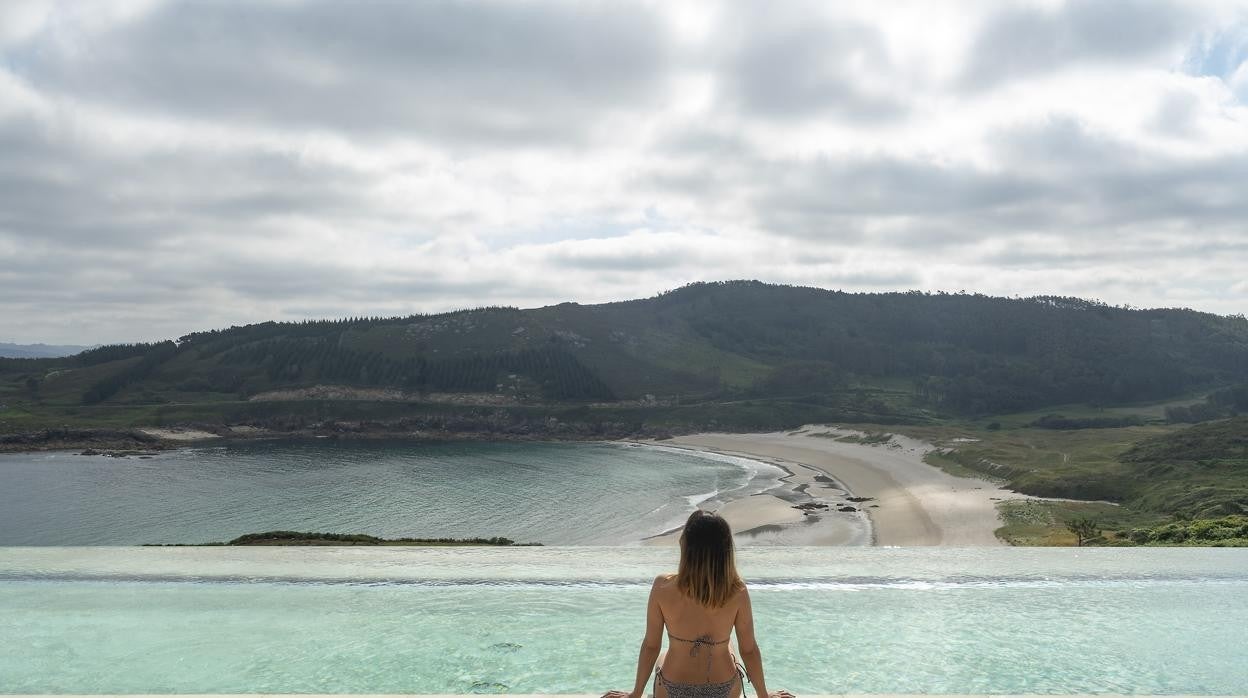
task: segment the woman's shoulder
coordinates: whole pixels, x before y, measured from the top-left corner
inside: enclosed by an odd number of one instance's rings
[[[677,575],[673,573],[666,573],[655,576],[651,590],[657,593],[668,594],[677,588]]]

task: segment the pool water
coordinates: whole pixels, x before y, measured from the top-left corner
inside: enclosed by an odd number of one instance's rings
[[[514,549],[288,548],[0,548],[0,693],[595,693],[631,687],[650,577],[675,565],[672,550],[579,547]],[[1248,694],[1248,549],[1019,549],[755,548],[740,551],[740,568],[750,584],[769,686],[804,693],[1047,693]]]

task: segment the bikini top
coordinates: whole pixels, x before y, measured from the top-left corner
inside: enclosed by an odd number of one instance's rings
[[[709,634],[705,634],[691,640],[674,636],[669,631],[668,636],[671,640],[676,641],[691,643],[690,656],[697,657],[702,647],[710,647],[716,645],[720,645],[729,642],[729,638],[717,641],[711,640]],[[707,661],[707,682],[710,683],[712,656],[709,650],[706,657]]]

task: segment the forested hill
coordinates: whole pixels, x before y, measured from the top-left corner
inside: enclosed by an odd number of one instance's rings
[[[694,284],[652,298],[596,305],[563,304],[535,309],[487,308],[425,316],[259,324],[190,334],[174,342],[99,347],[64,359],[0,359],[1,400],[54,404],[147,403],[245,400],[271,391],[333,386],[386,389],[409,395],[473,394],[518,403],[730,400],[775,397],[810,399],[883,385],[910,394],[914,404],[938,412],[970,414],[1016,411],[1068,403],[1107,404],[1161,399],[1248,380],[1248,323],[1243,316],[1224,317],[1187,310],[1136,310],[1071,298],[1045,297],[1014,299],[961,294],[892,293],[864,294],[740,281]]]

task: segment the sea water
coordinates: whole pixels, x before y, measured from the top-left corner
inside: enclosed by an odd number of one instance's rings
[[[384,537],[506,537],[521,542],[565,545],[630,543],[678,526],[697,505],[709,507],[776,487],[785,472],[775,466],[748,459],[669,448],[620,443],[451,442],[319,441],[257,441],[179,449],[149,457],[83,456],[68,452],[0,455],[0,545],[120,545],[220,542],[248,533],[281,530],[371,534]]]
[[[631,688],[650,577],[676,565],[672,549],[572,547],[532,548],[26,548],[0,548],[0,693],[594,693]],[[753,548],[739,551],[740,566],[749,584],[769,686],[804,693],[1063,693],[1248,694],[1248,549],[1023,549]]]

